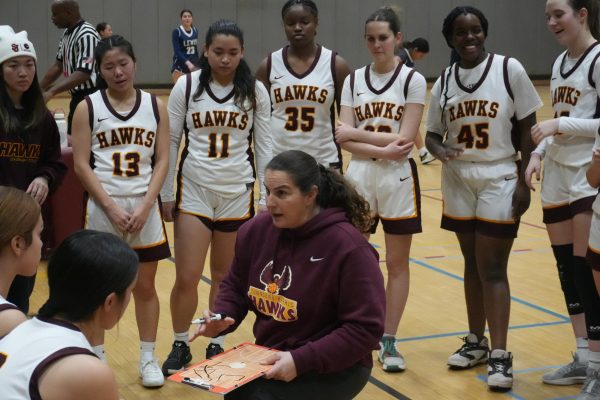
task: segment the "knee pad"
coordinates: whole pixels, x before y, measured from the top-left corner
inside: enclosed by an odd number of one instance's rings
[[[595,284],[591,268],[587,263],[584,257],[573,256],[573,264],[576,284],[579,295],[582,301],[584,312],[585,310],[586,327],[589,339],[594,340],[600,340],[600,299]]]
[[[584,310],[581,300],[575,281],[574,267],[572,259],[573,257],[573,244],[566,244],[564,245],[552,246],[553,253],[557,262],[558,276],[565,299],[569,315],[583,314]]]

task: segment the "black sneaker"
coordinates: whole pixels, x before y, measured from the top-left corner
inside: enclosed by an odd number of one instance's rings
[[[224,350],[219,344],[213,343],[209,343],[208,347],[206,349],[206,359],[212,358],[212,357],[224,352]]]
[[[513,358],[511,353],[503,350],[494,350],[490,352],[488,363],[488,375],[487,384],[491,391],[506,391],[511,389],[513,384],[513,371],[512,366]]]
[[[162,366],[162,373],[166,376],[176,373],[184,369],[185,365],[187,365],[192,359],[192,357],[189,346],[182,341],[174,341],[171,351]]]

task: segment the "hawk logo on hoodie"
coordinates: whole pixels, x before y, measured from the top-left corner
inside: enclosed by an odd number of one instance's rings
[[[297,320],[298,316],[297,311],[297,302],[289,299],[279,293],[286,290],[291,286],[292,280],[292,271],[290,267],[286,265],[280,273],[274,273],[273,268],[273,261],[271,260],[262,270],[260,276],[260,281],[264,286],[265,290],[250,286],[247,294],[258,311],[273,318],[278,321],[285,322],[289,322]]]

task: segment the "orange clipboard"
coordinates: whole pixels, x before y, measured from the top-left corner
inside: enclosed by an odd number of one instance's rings
[[[182,371],[170,376],[169,380],[185,384],[215,393],[226,394],[247,383],[264,375],[265,372],[271,368],[271,365],[262,365],[259,363],[278,351],[251,343],[245,342],[209,359],[197,364],[193,365]]]

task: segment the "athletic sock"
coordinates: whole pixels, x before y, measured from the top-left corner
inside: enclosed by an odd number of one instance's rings
[[[589,360],[589,355],[588,340],[587,338],[583,338],[577,337],[576,340],[576,344],[577,348],[576,353],[578,357],[578,359],[581,363],[585,363],[587,364]]]
[[[141,353],[140,360],[143,364],[144,363],[154,360],[154,356],[155,342],[151,342],[141,341],[140,343],[140,347]]]
[[[223,335],[213,338],[210,339],[210,343],[212,343],[220,345],[222,347],[224,347],[224,341],[225,335]]]
[[[179,333],[175,332],[174,333],[174,340],[184,342],[188,347],[189,345],[189,334],[187,331]]]

